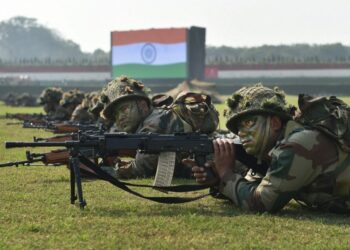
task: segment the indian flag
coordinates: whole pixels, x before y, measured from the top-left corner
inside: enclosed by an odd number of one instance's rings
[[[112,74],[113,78],[120,75],[126,75],[137,78],[185,78],[187,75],[187,29],[183,28],[177,28],[175,29],[157,29],[130,31],[116,31],[111,33],[112,51]]]

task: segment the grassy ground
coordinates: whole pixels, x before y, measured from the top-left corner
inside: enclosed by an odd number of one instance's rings
[[[145,249],[245,249],[250,248],[291,249],[350,249],[350,218],[346,216],[327,214],[309,211],[292,202],[282,211],[275,215],[246,213],[234,207],[228,202],[208,197],[188,204],[178,205],[164,205],[140,199],[115,188],[109,184],[101,181],[90,181],[82,183],[88,205],[84,211],[69,203],[69,173],[64,166],[57,167],[33,166],[31,167],[12,167],[0,169],[0,249]],[[23,129],[18,125],[6,126],[7,120],[0,120],[0,163],[12,160],[20,160],[25,158],[25,149],[4,149],[3,141],[31,140],[33,136],[50,136],[50,133],[32,129]],[[0,115],[6,112],[34,112],[40,109],[17,109],[0,106]],[[155,191],[139,190],[148,195],[158,195]],[[150,179],[136,180],[135,183],[152,183]]]

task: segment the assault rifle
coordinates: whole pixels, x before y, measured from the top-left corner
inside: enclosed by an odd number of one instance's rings
[[[49,122],[51,121],[41,124],[37,124],[30,122],[24,122],[23,124],[23,128],[29,128],[44,129],[52,132],[56,134],[69,133],[75,133],[79,131],[104,131],[105,129],[102,125],[88,124],[84,124],[72,122]]]
[[[8,125],[21,125],[21,124],[25,127],[30,125],[31,126],[43,126],[47,124],[48,122],[52,123],[55,122],[57,123],[62,121],[58,121],[52,117],[41,113],[35,114],[37,113],[32,114],[20,113],[13,114],[9,113],[5,113],[7,114],[5,115],[0,116],[0,119],[16,119],[21,121],[19,122],[10,122],[5,124]]]
[[[0,118],[1,119],[15,119],[25,121],[36,120],[40,119],[43,120],[47,118],[47,115],[45,115],[41,113],[35,113],[31,114],[27,113],[6,113],[5,115],[1,115]]]
[[[29,147],[66,147],[70,153],[71,187],[71,203],[73,204],[76,199],[75,190],[75,185],[77,189],[80,207],[83,209],[86,203],[83,197],[83,193],[80,174],[79,163],[82,163],[93,171],[99,178],[110,182],[114,185],[137,196],[159,202],[172,203],[180,203],[194,200],[176,197],[146,197],[128,188],[126,184],[119,181],[103,171],[95,164],[81,154],[81,150],[86,149],[91,149],[94,153],[93,158],[104,158],[109,156],[118,155],[121,151],[128,150],[137,150],[143,153],[155,154],[163,152],[186,152],[192,154],[199,166],[203,166],[206,160],[206,156],[214,152],[212,140],[209,136],[194,133],[190,134],[181,133],[169,135],[161,134],[129,134],[121,133],[111,134],[107,133],[102,135],[95,135],[81,134],[76,140],[61,142],[5,142],[6,148]],[[246,153],[241,144],[236,140],[235,151],[236,149],[236,159],[245,165],[259,172],[266,172],[267,166],[258,164],[256,159]],[[163,190],[174,191],[174,187],[155,187]]]
[[[30,151],[26,151],[26,156],[27,160],[10,162],[0,164],[0,167],[9,167],[13,166],[17,167],[20,165],[27,166],[31,166],[32,163],[41,162],[45,164],[45,165],[60,166],[58,165],[68,164],[69,156],[70,156],[69,151],[65,149],[61,150],[54,150],[50,152],[46,153],[30,153]]]

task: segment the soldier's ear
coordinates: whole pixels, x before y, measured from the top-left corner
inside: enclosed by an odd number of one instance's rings
[[[144,100],[140,100],[136,101],[138,102],[139,109],[145,114],[149,112],[149,108],[148,103]]]
[[[272,116],[271,119],[271,128],[275,131],[277,131],[281,129],[282,127],[282,119],[281,121],[280,117],[276,116]]]

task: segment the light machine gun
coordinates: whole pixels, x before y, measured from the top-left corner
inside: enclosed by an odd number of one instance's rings
[[[66,147],[70,153],[70,157],[69,162],[71,174],[71,203],[73,204],[77,198],[75,191],[76,186],[81,209],[86,205],[83,194],[79,164],[83,164],[94,172],[98,178],[108,181],[114,185],[137,196],[158,202],[167,203],[181,203],[191,201],[198,198],[162,197],[146,197],[128,188],[127,186],[136,186],[138,185],[122,182],[114,178],[102,170],[81,153],[83,149],[91,149],[94,153],[92,158],[104,158],[109,156],[118,155],[121,151],[130,150],[137,150],[143,153],[154,154],[165,152],[185,152],[191,154],[194,158],[199,166],[203,166],[206,160],[206,156],[214,152],[212,139],[208,135],[204,135],[193,133],[187,134],[183,133],[175,134],[131,134],[119,133],[111,134],[107,133],[102,135],[89,135],[83,134],[76,140],[61,142],[5,142],[6,148],[29,147]],[[236,159],[256,171],[263,172],[267,169],[266,165],[258,165],[256,159],[245,152],[241,144],[235,144],[236,155]],[[171,186],[167,187],[161,186],[152,186],[161,190],[177,192],[184,192],[184,190],[191,191],[209,187],[201,185],[187,185],[192,187],[192,189],[186,188],[182,189],[177,186]]]

